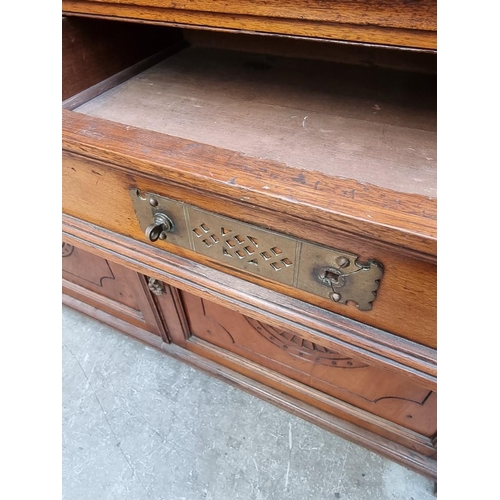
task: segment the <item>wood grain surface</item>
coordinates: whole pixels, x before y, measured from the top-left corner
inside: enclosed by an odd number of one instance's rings
[[[63,0],[62,9],[65,14],[86,15],[141,20],[145,22],[242,31],[331,39],[362,43],[369,43],[435,50],[437,46],[437,5],[435,0],[420,0],[409,2],[402,0],[343,0],[332,2],[325,2],[321,0],[288,0],[284,2],[277,0],[258,1],[216,0],[177,1],[153,0]]]

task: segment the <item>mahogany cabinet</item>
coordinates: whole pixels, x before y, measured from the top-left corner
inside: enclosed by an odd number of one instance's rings
[[[63,0],[63,301],[170,354],[430,477],[436,478],[436,282],[436,99],[435,2],[349,2],[222,2],[175,2],[103,2]]]

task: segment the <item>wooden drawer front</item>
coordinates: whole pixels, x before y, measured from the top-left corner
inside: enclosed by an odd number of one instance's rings
[[[243,357],[313,388],[430,438],[436,433],[436,394],[407,380],[366,364],[353,357],[341,354],[281,329],[277,329],[185,292],[181,293],[191,335]]]
[[[63,292],[67,295],[94,307],[135,326],[157,335],[161,335],[160,331],[162,327],[158,322],[155,312],[156,307],[147,288],[144,277],[124,267],[92,254],[68,243],[62,242],[62,264]]]
[[[210,27],[216,29],[230,29],[302,36],[414,47],[430,49],[436,49],[437,7],[435,0],[422,0],[418,2],[407,2],[400,0],[389,2],[376,0],[364,1],[355,1],[343,0],[334,2],[294,0],[284,2],[277,0],[262,2],[230,0],[226,1],[199,0],[195,1],[160,2],[152,0],[135,0],[131,1],[113,0],[105,2],[98,0],[63,0],[62,4],[64,13],[88,14],[124,18],[134,18],[146,21]]]
[[[363,311],[350,304],[336,303],[328,297],[328,287],[317,284],[318,289],[325,289],[325,298],[312,293],[228,267],[222,262],[170,243],[169,239],[149,243],[139,222],[129,191],[138,187],[141,191],[158,193],[211,211],[220,210],[247,221],[259,220],[259,224],[271,227],[285,234],[300,227],[298,222],[285,214],[260,212],[256,214],[254,208],[243,205],[235,201],[222,200],[163,181],[152,181],[145,177],[122,171],[115,166],[70,153],[63,153],[63,212],[96,225],[169,252],[193,260],[316,305],[320,307],[430,347],[436,347],[436,269],[434,264],[410,258],[404,254],[368,241],[324,230],[311,224],[308,234],[315,236],[317,242],[329,247],[346,249],[359,256],[362,262],[374,259],[382,264],[384,271],[382,282],[371,310]]]

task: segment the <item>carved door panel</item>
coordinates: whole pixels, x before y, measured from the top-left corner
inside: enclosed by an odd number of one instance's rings
[[[269,326],[239,313],[185,292],[179,292],[181,306],[185,315],[185,348],[198,339],[257,363],[261,366],[329,395],[428,437],[432,437],[436,431],[436,394],[409,381],[379,368],[370,366],[358,359],[345,355],[304,339],[285,330]]]
[[[153,298],[147,287],[147,283],[145,277],[122,266],[92,254],[72,245],[62,242],[62,266],[63,288],[64,294],[95,308],[106,313],[122,320],[129,324],[157,335],[162,335],[163,326]]]

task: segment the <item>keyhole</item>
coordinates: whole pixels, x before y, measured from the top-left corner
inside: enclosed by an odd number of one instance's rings
[[[339,284],[339,275],[331,271],[327,270],[324,274],[324,279],[328,280],[335,284]]]

